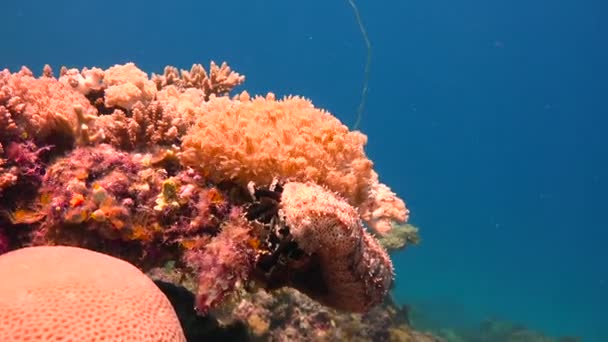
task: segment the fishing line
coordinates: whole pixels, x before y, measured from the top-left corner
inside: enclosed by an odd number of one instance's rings
[[[360,102],[357,110],[357,114],[355,122],[353,126],[353,130],[356,130],[359,126],[361,122],[366,102],[370,73],[371,59],[372,49],[370,41],[367,32],[363,23],[357,6],[353,0],[348,0],[348,1],[352,8],[356,18],[363,40],[365,44],[367,53],[365,66],[364,71],[364,77],[362,89]]]

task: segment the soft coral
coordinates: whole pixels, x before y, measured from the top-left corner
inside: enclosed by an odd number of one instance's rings
[[[256,251],[252,243],[251,226],[240,209],[234,208],[230,214],[228,219],[222,226],[222,230],[203,250],[191,251],[186,255],[186,262],[196,267],[200,272],[198,294],[196,298],[196,309],[198,313],[203,315],[220,304],[224,299],[246,284],[254,267]]]

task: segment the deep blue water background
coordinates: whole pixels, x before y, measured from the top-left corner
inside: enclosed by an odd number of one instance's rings
[[[395,297],[423,312],[424,323],[445,326],[477,324],[484,317],[497,316],[519,322],[553,335],[574,334],[585,337],[585,341],[608,341],[608,266],[608,226],[606,222],[608,183],[608,112],[606,103],[608,74],[608,7],[605,2],[588,0],[462,0],[358,1],[374,49],[368,104],[361,128],[370,138],[367,152],[375,162],[382,179],[405,198],[412,211],[412,223],[421,227],[423,245],[395,254],[398,278]],[[133,60],[144,71],[161,73],[166,64],[188,69],[192,64],[226,60],[236,70],[248,76],[244,88],[253,93],[299,94],[311,98],[317,106],[326,108],[350,126],[354,121],[363,77],[365,50],[353,13],[346,0],[304,1],[273,0],[259,1],[48,1],[4,0],[0,3],[2,43],[0,47],[0,67],[16,70],[23,64],[38,72],[45,63],[58,67],[108,66]]]

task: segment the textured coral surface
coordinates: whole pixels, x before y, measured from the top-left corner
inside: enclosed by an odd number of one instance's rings
[[[23,341],[186,341],[175,312],[167,298],[146,275],[127,262],[102,254],[79,248],[69,247],[30,247],[0,255],[0,342]]]
[[[371,235],[365,231],[355,209],[332,193],[313,183],[300,183],[292,182],[286,184],[282,193],[280,214],[298,246],[308,254],[317,256],[319,267],[312,270],[302,270],[301,278],[292,279],[294,286],[313,296],[323,303],[336,308],[352,311],[363,312],[382,301],[389,289],[392,282],[393,266],[387,253]],[[313,287],[315,276],[322,277],[322,287]]]

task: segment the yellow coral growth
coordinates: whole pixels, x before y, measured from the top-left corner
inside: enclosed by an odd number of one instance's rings
[[[182,162],[198,170],[213,181],[232,180],[244,186],[250,181],[260,185],[269,185],[276,176],[282,180],[301,181],[313,181],[341,194],[353,205],[362,209],[361,213],[366,222],[379,231],[384,231],[390,220],[404,221],[408,215],[404,203],[389,191],[377,192],[377,188],[382,188],[372,167],[373,163],[365,156],[364,149],[368,137],[357,131],[352,132],[336,118],[326,111],[315,108],[309,100],[299,97],[290,97],[277,101],[273,94],[252,98],[245,92],[232,100],[226,97],[213,97],[201,107],[204,114],[200,116],[182,141]],[[376,194],[378,202],[374,203]]]

